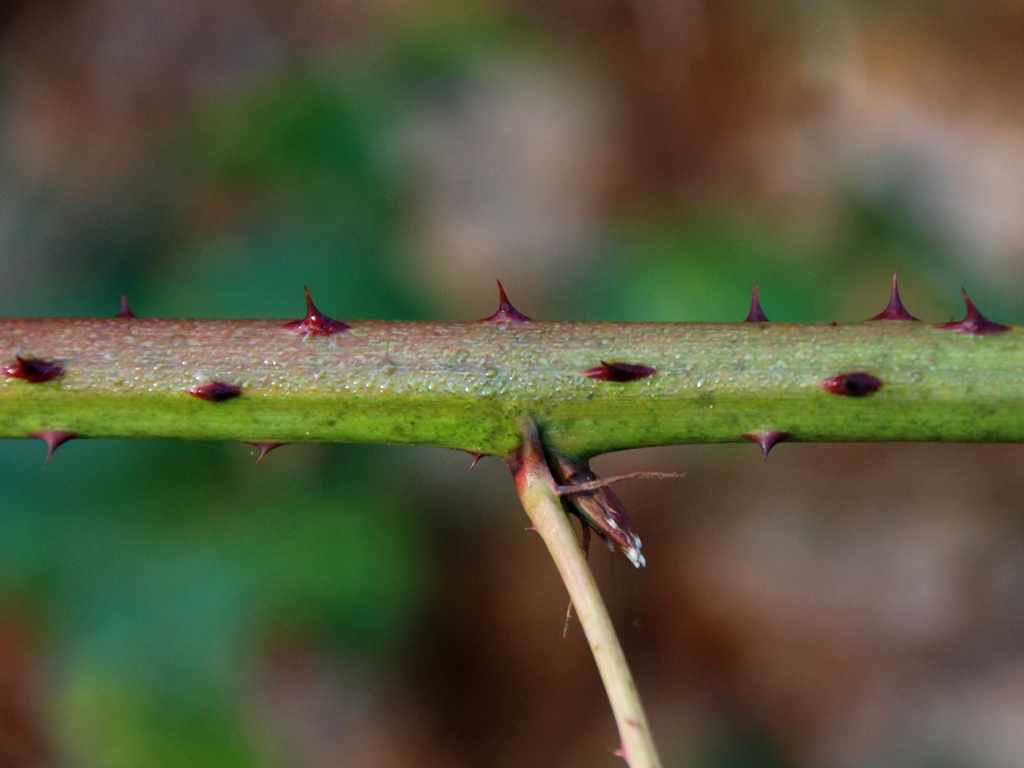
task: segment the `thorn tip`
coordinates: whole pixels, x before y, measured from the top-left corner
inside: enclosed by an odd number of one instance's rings
[[[494,314],[481,320],[480,322],[493,323],[527,323],[532,322],[532,319],[517,311],[508,299],[504,289],[500,281],[498,281],[499,295],[499,308]]]
[[[284,323],[283,328],[294,332],[304,337],[315,336],[328,336],[349,330],[350,326],[344,322],[335,320],[320,312],[313,302],[308,286],[304,286],[307,313],[303,319]]]
[[[908,312],[902,303],[898,288],[898,272],[894,272],[892,283],[891,294],[889,302],[885,309],[878,314],[870,318],[871,321],[919,321],[919,319]]]
[[[759,283],[755,282],[753,290],[750,310],[744,322],[753,323],[769,322],[761,307],[759,300]]]
[[[966,315],[963,320],[940,324],[935,327],[942,329],[953,330],[964,335],[985,335],[1003,333],[1012,330],[1011,326],[997,323],[988,319],[979,311],[970,298],[966,290],[962,288],[966,309]]]
[[[779,443],[788,440],[793,437],[792,433],[772,430],[753,433],[742,434],[741,438],[757,443],[761,448],[763,455],[763,460],[767,461],[768,456],[773,447]]]
[[[282,446],[287,445],[285,442],[271,441],[252,441],[247,444],[257,447],[260,452],[255,464],[260,464],[270,452]]]
[[[77,436],[74,432],[58,430],[46,430],[32,433],[29,436],[43,441],[47,448],[47,454],[45,464],[49,464],[55,452],[61,445]]]

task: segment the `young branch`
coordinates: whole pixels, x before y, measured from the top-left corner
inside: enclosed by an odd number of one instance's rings
[[[562,505],[534,423],[528,420],[523,422],[523,447],[509,460],[522,503],[536,530],[544,540],[566,586],[591,649],[607,692],[621,739],[620,753],[631,768],[660,768],[661,765],[635,685],[614,629],[575,532]]]

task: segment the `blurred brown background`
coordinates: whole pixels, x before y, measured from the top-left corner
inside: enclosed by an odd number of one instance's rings
[[[519,309],[538,319],[741,320],[755,279],[769,318],[790,321],[858,321],[883,309],[897,267],[909,311],[933,323],[961,316],[961,284],[994,320],[1024,323],[1024,7],[1018,1],[486,0],[39,0],[0,4],[0,308],[4,315],[113,315],[123,290],[143,316],[296,317],[307,282],[324,312],[338,317],[467,319],[491,314],[499,277]],[[467,456],[443,451],[315,445],[284,447],[257,468],[248,445],[74,441],[44,470],[41,443],[5,440],[0,452],[0,766],[167,767],[616,766],[617,735],[578,625],[561,639],[566,596],[539,540],[525,528],[506,468],[492,458],[469,475]],[[597,547],[592,560],[631,659],[667,765],[684,767],[1017,768],[1024,760],[1024,449],[1014,446],[781,445],[764,464],[755,445],[677,447],[598,458],[597,471],[685,470],[684,480],[622,488],[645,545],[645,571]]]

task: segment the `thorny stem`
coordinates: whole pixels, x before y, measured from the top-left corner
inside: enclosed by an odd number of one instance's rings
[[[17,356],[55,362],[64,373],[50,382],[0,377],[0,437],[24,437],[43,431],[71,432],[80,437],[169,438],[257,441],[334,441],[438,446],[507,457],[519,444],[518,419],[533,418],[543,430],[546,446],[568,455],[585,457],[626,448],[683,443],[740,442],[747,436],[780,431],[795,441],[1024,441],[1024,334],[1020,330],[977,337],[918,322],[878,321],[835,326],[764,323],[423,323],[351,322],[348,330],[328,336],[302,335],[269,320],[213,321],[121,319],[0,319],[0,367],[14,365]],[[855,371],[870,374],[885,385],[862,396],[843,396],[821,382]],[[586,375],[605,360],[646,366],[656,372],[636,380],[602,380]],[[240,395],[212,403],[189,395],[189,390],[215,382],[240,387]]]
[[[636,687],[610,618],[571,523],[563,507],[545,457],[535,424],[527,420],[522,423],[523,445],[510,461],[521,501],[536,530],[544,540],[566,586],[591,649],[608,696],[621,739],[620,753],[631,768],[660,768],[661,764]]]

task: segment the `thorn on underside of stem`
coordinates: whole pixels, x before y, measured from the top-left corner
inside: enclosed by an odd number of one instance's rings
[[[260,451],[255,463],[260,464],[270,452],[287,444],[286,442],[272,441],[253,441],[248,443],[248,444],[258,448]]]
[[[47,430],[31,433],[29,436],[43,441],[47,448],[47,452],[45,464],[49,464],[56,450],[63,444],[77,436],[75,432],[56,430]]]
[[[768,455],[774,446],[793,437],[792,433],[771,430],[754,433],[749,433],[741,435],[742,438],[757,443],[761,448],[763,455],[763,460],[767,461]]]

